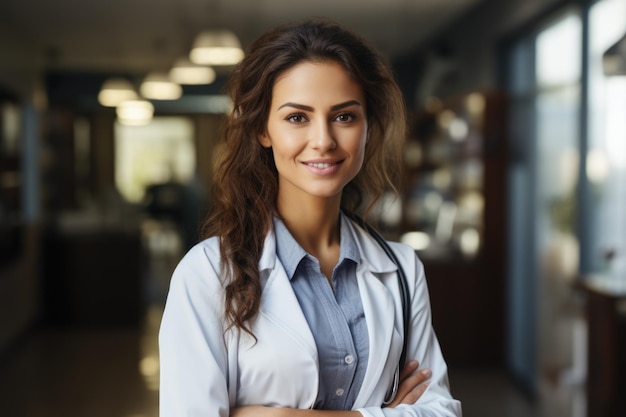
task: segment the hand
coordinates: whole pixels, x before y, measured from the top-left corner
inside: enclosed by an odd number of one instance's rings
[[[429,384],[428,378],[431,376],[431,371],[427,368],[417,371],[419,365],[417,361],[409,361],[403,369],[400,375],[400,383],[395,397],[391,403],[385,406],[386,407],[394,408],[400,404],[412,404],[416,402],[426,390]]]

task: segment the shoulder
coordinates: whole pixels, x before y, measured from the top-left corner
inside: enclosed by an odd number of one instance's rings
[[[393,241],[387,241],[388,244],[394,252],[399,259],[400,262],[408,267],[416,268],[420,271],[424,270],[423,269],[423,265],[416,252],[412,247],[407,244],[399,242]]]
[[[216,237],[210,237],[194,245],[182,258],[177,267],[177,268],[185,268],[198,266],[219,265],[220,259],[219,239]]]
[[[214,290],[222,286],[223,277],[219,244],[219,239],[216,237],[211,237],[195,245],[185,254],[176,267],[172,276],[170,287],[184,287],[188,290]]]

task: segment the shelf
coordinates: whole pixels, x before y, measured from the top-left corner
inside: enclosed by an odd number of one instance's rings
[[[448,364],[457,367],[504,366],[504,305],[506,260],[506,172],[507,162],[505,128],[506,113],[505,97],[497,92],[468,94],[432,103],[411,115],[410,134],[405,150],[404,182],[402,188],[401,219],[394,231],[402,240],[413,245],[424,265],[431,299],[433,322]]]

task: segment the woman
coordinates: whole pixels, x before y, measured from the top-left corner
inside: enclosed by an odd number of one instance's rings
[[[390,183],[389,170],[397,164],[405,123],[402,96],[385,63],[363,40],[332,22],[310,21],[273,30],[256,41],[229,81],[234,110],[226,122],[222,156],[215,175],[215,207],[205,224],[207,239],[195,246],[182,260],[173,275],[160,333],[161,380],[160,417],[205,416],[461,416],[460,403],[450,396],[446,367],[431,325],[428,295],[422,266],[411,247],[390,243],[408,278],[411,311],[407,354],[410,361],[398,372],[403,342],[403,322],[396,266],[372,237],[345,214],[372,206]]]

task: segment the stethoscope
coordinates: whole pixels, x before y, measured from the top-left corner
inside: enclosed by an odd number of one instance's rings
[[[386,394],[383,404],[387,405],[391,403],[395,397],[398,391],[399,385],[401,368],[405,365],[409,331],[410,309],[410,303],[407,279],[401,264],[393,251],[386,241],[373,227],[366,223],[363,219],[352,213],[343,212],[350,218],[369,233],[377,242],[386,254],[396,266],[398,271],[397,275],[401,301],[402,305],[403,325],[403,345],[399,361],[396,367],[394,374],[393,382]]]

